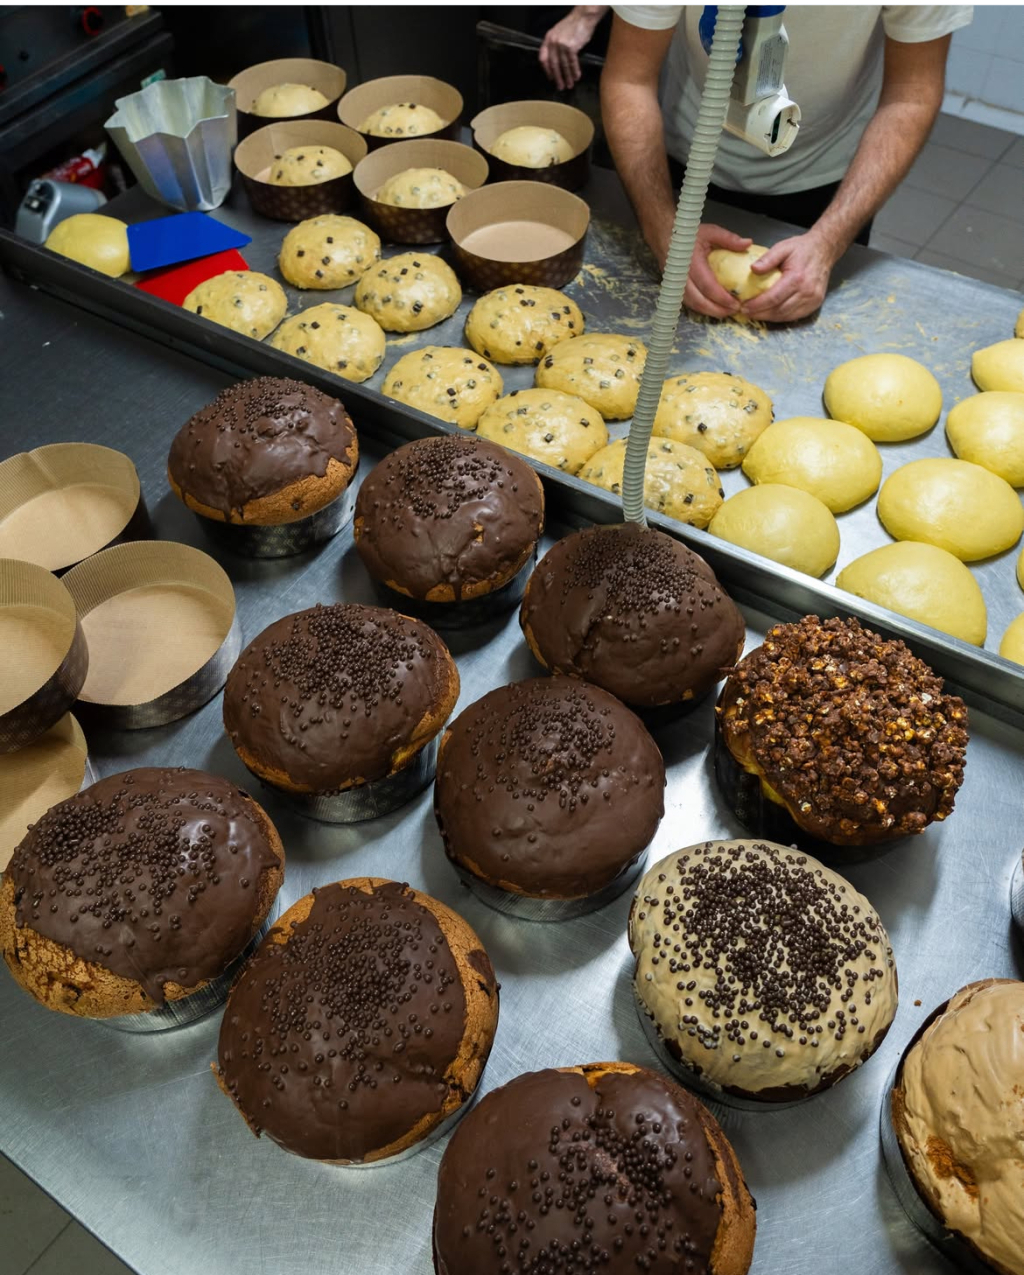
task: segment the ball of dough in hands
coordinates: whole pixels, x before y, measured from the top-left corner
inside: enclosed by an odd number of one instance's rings
[[[663,513],[678,521],[701,528],[705,528],[723,501],[723,493],[717,473],[704,455],[692,447],[653,435],[648,442],[644,486],[644,503],[647,508]],[[578,477],[621,496],[627,440],[619,438],[593,455],[579,473]]]
[[[530,285],[510,285],[492,291],[479,298],[470,311],[466,323],[466,337],[473,349],[498,363],[512,365],[536,363],[558,344],[584,332],[584,316],[574,301],[555,289]]]
[[[386,137],[414,137],[433,133],[445,128],[446,122],[431,107],[416,103],[396,103],[379,108],[364,119],[357,131],[373,136]]]
[[[987,629],[987,610],[982,592],[970,570],[958,558],[934,545],[905,541],[881,547],[857,558],[838,573],[836,586],[867,600],[977,646],[984,645]]]
[[[271,277],[252,271],[228,271],[204,281],[188,294],[182,304],[184,308],[206,319],[258,340],[263,339],[279,325],[287,310],[287,298],[281,286]]]
[[[771,423],[773,412],[772,401],[764,391],[741,377],[725,373],[699,372],[670,377],[664,384],[653,428],[654,433],[686,444],[704,453],[717,469],[730,469],[739,465],[756,439]]]
[[[478,435],[571,474],[577,474],[588,459],[608,442],[607,428],[601,415],[579,397],[555,390],[535,388],[511,393],[499,399],[482,414],[477,426]]]
[[[919,541],[939,546],[964,561],[979,560],[1014,546],[1024,530],[1024,508],[1015,491],[1003,479],[974,463],[950,458],[925,458],[906,464],[891,474],[883,485],[878,500],[878,516],[888,532],[897,540]]]
[[[979,389],[985,391],[1001,391],[1024,392],[1024,342],[1014,337],[976,351],[972,357],[971,374]]]
[[[840,365],[829,374],[824,387],[824,402],[831,418],[854,425],[876,442],[900,441],[916,437],[933,427],[941,414],[942,398],[940,386],[930,371],[909,357],[897,354],[872,354],[853,359]]]
[[[805,491],[779,484],[765,484],[741,490],[727,499],[712,519],[708,529],[711,534],[809,575],[820,577],[834,565],[839,553],[840,537],[835,518],[822,502]]]
[[[282,276],[294,286],[305,289],[332,290],[351,284],[381,259],[381,245],[379,237],[361,222],[349,217],[332,214],[325,214],[297,223],[287,234],[282,243],[278,261]]]
[[[112,278],[118,278],[129,269],[130,261],[126,223],[106,215],[84,213],[74,215],[58,223],[47,237],[44,246],[50,250],[89,267]]]
[[[1000,655],[1019,664],[1024,664],[1024,612],[1011,622],[1005,631],[1000,642],[999,651]]]
[[[877,448],[865,434],[851,425],[823,418],[796,417],[772,423],[754,442],[743,462],[743,471],[754,484],[779,483],[801,489],[820,499],[832,513],[842,513],[863,502],[878,489],[882,472],[882,460]]]
[[[385,336],[379,325],[368,316],[353,308],[328,302],[311,307],[283,323],[270,341],[273,346],[355,383],[363,382],[376,372],[385,354]]]
[[[288,82],[266,88],[257,97],[251,109],[251,113],[264,117],[287,118],[313,113],[328,105],[329,100],[322,92],[310,86]]]
[[[428,414],[450,422],[465,430],[474,428],[485,409],[497,400],[503,389],[502,378],[495,368],[473,351],[456,347],[427,346],[422,349],[410,352],[397,361],[385,378],[382,388],[383,393]]]
[[[325,146],[297,146],[285,150],[273,160],[267,181],[272,185],[293,187],[317,184],[349,174],[353,171],[352,164],[344,154],[334,148]]]
[[[1024,392],[986,391],[966,398],[949,410],[946,423],[946,431],[951,446],[960,459],[980,465],[1003,479],[1014,487],[1024,487]]]
[[[465,186],[444,169],[424,167],[408,169],[393,175],[379,188],[374,197],[377,202],[392,206],[420,209],[429,209],[450,206],[466,195]]]
[[[455,312],[462,299],[461,286],[452,269],[436,255],[420,252],[408,252],[389,258],[364,274],[356,288],[355,305],[373,317],[386,331],[407,332],[424,330],[442,321]]]
[[[600,412],[605,419],[616,420],[626,419],[633,414],[647,355],[646,347],[643,342],[620,335],[600,333],[584,335],[566,340],[552,348],[537,367],[536,385],[578,395]]]
[[[506,130],[495,139],[490,148],[490,153],[495,157],[511,165],[537,169],[543,168],[567,161],[573,157],[573,150],[566,138],[554,129],[530,125],[523,125]]]
[[[718,248],[708,253],[708,263],[717,281],[728,291],[741,302],[751,300],[773,286],[782,276],[779,270],[773,270],[764,275],[756,274],[751,271],[751,265],[769,250],[760,245],[753,245],[741,252]]]

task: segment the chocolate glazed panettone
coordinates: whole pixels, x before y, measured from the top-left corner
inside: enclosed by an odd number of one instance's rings
[[[358,465],[358,444],[351,418],[339,401],[306,384],[290,379],[262,377],[228,386],[183,426],[173,440],[167,464],[171,489],[194,512],[207,519],[235,524],[280,525],[303,519],[338,498],[349,487]]]
[[[485,1096],[452,1137],[440,1163],[433,1231],[433,1254],[435,1275],[490,1275],[502,1271],[552,1275],[745,1275],[752,1261],[756,1226],[755,1208],[732,1147],[712,1115],[680,1086],[653,1072],[628,1063],[612,1062],[527,1073]]]
[[[521,628],[533,654],[549,671],[582,678],[607,690],[632,707],[642,709],[690,702],[708,692],[741,655],[746,631],[741,613],[719,584],[712,570],[700,557],[662,532],[628,525],[590,528],[571,533],[551,548],[530,578],[520,615]]]
[[[963,779],[967,740],[967,710],[961,698],[945,693],[942,680],[901,641],[883,638],[851,619],[807,617],[796,623],[773,626],[762,645],[746,656],[727,678],[716,712],[715,768],[719,783],[742,823],[756,834],[788,842],[801,834],[836,846],[872,846],[922,831],[932,822],[948,817]]]
[[[110,776],[51,808],[30,831],[13,855],[0,887],[0,948],[16,982],[48,1008],[93,1019],[142,1013],[193,994],[224,972],[263,925],[283,878],[284,853],[275,828],[260,806],[241,789],[221,777],[193,770],[145,768]]]
[[[445,905],[403,884],[372,878],[357,878],[318,888],[294,905],[274,926],[233,987],[222,1023],[215,1076],[257,1137],[263,1132],[293,1154],[338,1164],[367,1164],[387,1160],[420,1146],[470,1101],[487,1061],[498,1020],[498,988],[490,960],[470,925]]]

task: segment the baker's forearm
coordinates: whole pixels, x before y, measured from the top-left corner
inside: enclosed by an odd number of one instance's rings
[[[602,113],[606,137],[620,178],[632,205],[645,240],[662,264],[672,228],[675,204],[665,147],[662,115],[656,97],[647,93],[646,89],[620,85],[608,93],[602,81]]]

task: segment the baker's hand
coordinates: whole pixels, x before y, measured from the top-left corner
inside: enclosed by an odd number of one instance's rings
[[[751,239],[741,237],[722,227],[714,224],[702,223],[698,232],[683,302],[691,309],[710,316],[722,318],[735,314],[740,308],[740,302],[717,281],[708,262],[708,255],[713,249],[720,248],[740,252],[745,251],[752,243]],[[663,268],[667,249],[667,242],[664,254],[660,254]]]
[[[780,240],[750,266],[753,274],[762,275],[777,269],[782,276],[771,288],[744,304],[743,311],[752,319],[774,322],[794,321],[813,313],[823,302],[836,258],[833,247],[812,230],[804,234]]]
[[[546,33],[539,54],[539,61],[547,76],[561,92],[570,89],[580,80],[582,73],[579,61],[579,54],[590,41],[606,6],[576,6]]]

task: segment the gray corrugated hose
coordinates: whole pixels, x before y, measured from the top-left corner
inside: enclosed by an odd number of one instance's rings
[[[627,443],[622,490],[624,520],[645,526],[644,483],[648,445],[677,330],[690,265],[721,134],[726,117],[746,6],[719,6],[704,88],[679,200],[664,273],[653,321],[645,367]]]

